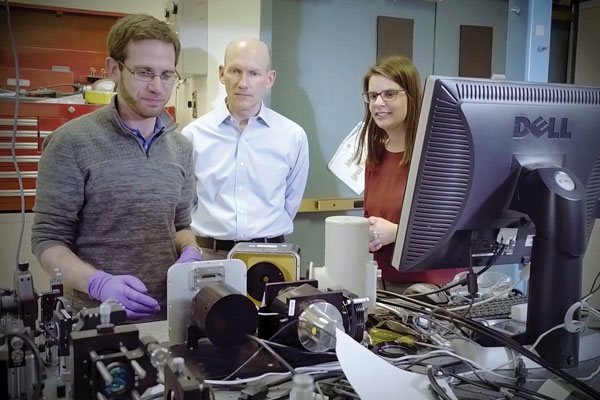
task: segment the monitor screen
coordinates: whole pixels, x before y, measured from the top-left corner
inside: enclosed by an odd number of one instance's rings
[[[401,271],[475,266],[493,252],[474,246],[482,238],[490,240],[500,228],[517,228],[518,232],[509,262],[531,261],[527,331],[524,341],[530,341],[561,322],[570,306],[579,300],[581,292],[581,267],[584,253],[595,219],[600,213],[600,89],[565,85],[429,76],[427,81],[399,224],[392,264]],[[550,346],[538,348],[541,355],[558,365],[569,366],[577,363],[577,335],[551,332],[558,340],[567,340],[569,349],[557,354]],[[551,338],[541,343],[553,343]]]

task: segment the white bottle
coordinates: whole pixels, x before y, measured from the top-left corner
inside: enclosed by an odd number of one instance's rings
[[[310,375],[302,374],[294,375],[292,382],[292,387],[289,399],[292,400],[313,400],[314,396],[314,378]]]

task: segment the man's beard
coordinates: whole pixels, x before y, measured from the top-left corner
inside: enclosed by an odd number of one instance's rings
[[[123,100],[131,110],[141,117],[146,118],[153,118],[159,116],[162,111],[167,101],[166,99],[161,107],[155,109],[147,108],[146,109],[142,108],[138,102],[123,85],[123,86],[118,89],[119,98]]]

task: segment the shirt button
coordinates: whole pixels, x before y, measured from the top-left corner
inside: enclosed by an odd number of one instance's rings
[[[238,186],[238,190],[241,191],[243,190],[242,186]]]
[[[240,214],[244,214],[244,210],[240,210]]]
[[[244,166],[244,162],[240,162],[240,166],[243,167]]]

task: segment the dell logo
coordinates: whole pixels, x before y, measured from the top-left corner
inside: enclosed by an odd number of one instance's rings
[[[532,121],[525,117],[515,117],[513,135],[514,138],[522,138],[529,134],[531,134],[538,138],[546,133],[549,139],[571,139],[571,132],[567,131],[568,118],[562,118],[560,122],[560,131],[555,131],[556,121],[554,117],[548,119],[547,121],[540,117]]]

